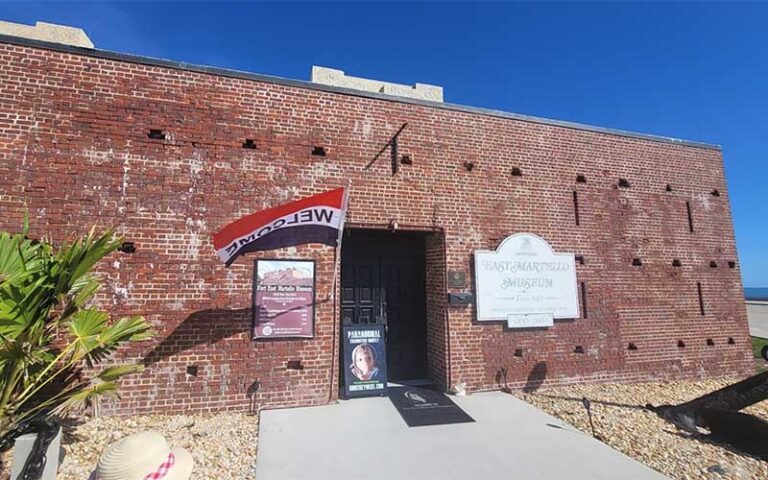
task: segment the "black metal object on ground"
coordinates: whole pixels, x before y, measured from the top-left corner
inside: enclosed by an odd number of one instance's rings
[[[703,423],[711,432],[709,436],[715,441],[727,443],[742,451],[756,456],[768,461],[768,423],[753,415],[725,410],[704,408],[699,413]]]
[[[726,443],[742,451],[759,457],[768,462],[768,423],[763,419],[738,411],[768,398],[768,372],[764,372],[684,403],[676,405],[645,406],[650,410],[682,429],[698,435],[702,435],[701,428],[710,432],[705,438],[715,441]]]
[[[686,408],[697,410],[703,408],[719,408],[732,411],[738,411],[764,400],[768,399],[768,372],[763,372],[693,400],[681,405]]]
[[[35,416],[28,420],[23,422],[15,429],[11,431],[0,440],[0,452],[3,452],[13,447],[15,439],[24,434],[33,433],[37,434],[32,449],[23,466],[20,474],[18,478],[21,480],[36,480],[40,479],[48,461],[46,454],[48,447],[58,433],[60,425],[56,419],[47,417],[47,412]],[[0,461],[0,467],[3,466],[1,459]]]
[[[39,480],[42,476],[46,465],[49,460],[46,454],[49,445],[58,434],[60,426],[56,420],[47,418],[40,417],[35,423],[37,436],[33,445],[32,450],[23,467],[19,480]]]
[[[391,401],[409,427],[474,422],[472,418],[442,392],[421,387],[390,387],[389,392],[389,397]]]
[[[597,439],[601,438],[596,434],[593,422],[591,410],[591,404],[590,400],[585,397],[582,398],[582,403],[585,408],[587,412],[592,433],[593,437]]]

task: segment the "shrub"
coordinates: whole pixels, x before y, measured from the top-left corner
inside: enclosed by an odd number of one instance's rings
[[[142,371],[143,365],[131,363],[98,368],[99,363],[107,359],[123,344],[146,339],[151,336],[150,326],[142,317],[134,316],[111,321],[108,313],[94,306],[93,298],[102,285],[91,272],[98,262],[117,249],[121,242],[111,230],[98,234],[93,228],[87,236],[63,244],[57,248],[47,241],[27,239],[28,223],[25,219],[23,230],[16,235],[0,231],[0,451],[9,448],[13,440],[35,418],[66,414],[70,411],[93,405],[105,396],[118,396],[117,380],[124,375]]]

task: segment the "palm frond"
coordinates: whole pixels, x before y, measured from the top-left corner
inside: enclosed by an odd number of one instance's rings
[[[96,349],[102,347],[102,341],[100,337],[106,328],[109,317],[107,313],[93,308],[78,311],[71,316],[68,322],[68,327],[72,337],[71,342],[73,353],[77,358],[83,358]]]
[[[97,376],[101,381],[110,382],[117,380],[123,376],[143,372],[145,368],[143,364],[126,364],[124,365],[119,365],[108,367],[101,371]]]
[[[89,352],[86,356],[86,361],[89,366],[95,362],[102,361],[110,355],[122,344],[128,342],[136,342],[145,340],[152,337],[154,333],[150,324],[142,316],[132,316],[123,318],[103,329],[99,336],[99,347]]]
[[[118,385],[114,382],[94,382],[89,385],[85,386],[69,396],[51,411],[51,415],[66,415],[70,413],[80,411],[92,405],[97,404],[103,399],[108,398],[118,398]]]
[[[79,309],[84,307],[93,296],[100,290],[101,286],[99,282],[91,275],[84,275],[74,282],[70,290],[65,296],[65,306],[58,320],[63,321],[67,320],[71,315]]]

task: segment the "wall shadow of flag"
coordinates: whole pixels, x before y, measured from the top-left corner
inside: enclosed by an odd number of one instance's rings
[[[145,355],[142,362],[147,368],[157,363],[191,349],[214,344],[224,339],[242,335],[243,341],[250,341],[250,333],[253,315],[252,308],[231,310],[223,309],[215,309],[203,310],[192,313],[155,347]]]
[[[251,343],[251,330],[253,315],[252,308],[231,310],[225,309],[213,309],[197,311],[191,314],[158,344],[144,356],[142,362],[148,370],[154,365],[190,350],[205,348],[214,348],[217,343],[225,339],[238,338],[244,343]],[[248,413],[255,413],[258,409],[256,393],[261,385],[258,378],[243,378],[245,394],[249,400],[248,405]]]
[[[244,342],[252,342],[252,328],[254,317],[254,312],[252,308],[244,309],[215,309],[203,310],[192,313],[158,344],[144,356],[142,363],[147,367],[191,349],[213,345],[222,340],[239,336]],[[289,341],[294,340],[289,338],[261,338],[256,341],[264,342]],[[314,302],[314,307],[331,302],[330,298]],[[305,308],[302,306],[293,308],[296,309]]]

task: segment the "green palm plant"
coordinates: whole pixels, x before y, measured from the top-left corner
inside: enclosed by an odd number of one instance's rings
[[[111,322],[108,314],[94,306],[93,299],[101,284],[91,272],[99,261],[116,250],[121,243],[112,230],[98,234],[94,228],[83,238],[79,238],[55,248],[48,242],[27,239],[28,223],[26,219],[21,233],[0,232],[0,445],[6,448],[25,423],[36,417],[65,414],[95,404],[104,396],[117,396],[119,377],[144,370],[141,364],[114,365],[98,370],[98,364],[106,360],[123,344],[146,339],[152,335],[150,326],[142,317],[134,316]]]

